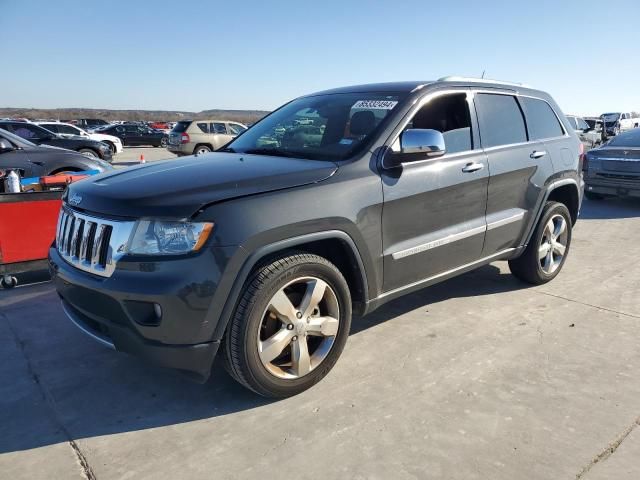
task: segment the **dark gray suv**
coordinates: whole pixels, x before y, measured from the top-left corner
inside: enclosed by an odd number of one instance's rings
[[[56,242],[50,253],[51,271],[65,311],[78,327],[104,345],[186,372],[204,382],[219,349],[232,376],[247,387],[265,396],[285,397],[305,390],[325,376],[337,361],[348,337],[352,314],[362,315],[395,298],[497,260],[507,260],[515,276],[534,285],[550,281],[559,273],[567,257],[582,198],[581,142],[552,98],[543,92],[512,83],[450,77],[436,81],[378,84],[341,88],[298,98],[270,114],[228,144],[222,151],[142,166],[98,176],[70,186],[61,211]]]

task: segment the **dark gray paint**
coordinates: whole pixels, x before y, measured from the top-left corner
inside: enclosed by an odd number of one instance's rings
[[[147,342],[186,347],[220,340],[250,270],[266,256],[286,249],[304,249],[306,244],[331,238],[343,242],[354,256],[353,266],[364,287],[363,312],[370,311],[390,299],[498,259],[511,258],[519,254],[528,240],[546,198],[554,188],[573,188],[580,198],[581,177],[578,171],[579,142],[558,107],[548,95],[528,88],[470,81],[412,82],[348,88],[340,91],[411,92],[407,99],[394,110],[369,150],[350,160],[335,163],[223,153],[138,168],[69,187],[71,193],[82,193],[84,208],[96,214],[122,216],[160,215],[215,222],[216,226],[205,251],[180,258],[123,258],[111,279],[96,279],[67,265],[52,251],[52,268],[65,297],[79,298],[88,291],[96,292],[92,320],[110,321],[99,313],[108,305],[122,309],[124,298],[163,302],[171,313],[159,327],[132,326],[139,335],[141,356]],[[544,99],[555,109],[568,134],[564,137],[483,151],[480,126],[471,103],[475,151],[391,167],[385,160],[404,121],[413,113],[422,97],[444,89],[474,92],[478,90],[535,96]],[[437,239],[478,228],[479,232],[438,247]],[[393,253],[433,242],[433,247],[399,259],[393,259]],[[486,167],[470,174],[461,170],[469,162],[480,162]],[[548,153],[540,159],[531,158],[530,153],[542,149]],[[517,222],[502,222],[522,212]],[[132,322],[125,313],[121,321]],[[202,372],[201,364],[191,370]]]

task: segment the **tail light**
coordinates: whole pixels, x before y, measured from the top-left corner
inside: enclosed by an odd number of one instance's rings
[[[182,133],[181,136],[181,144],[185,144],[190,142],[190,138],[188,134],[186,133]]]
[[[581,169],[584,172],[588,170],[588,158],[584,151],[584,146],[581,142],[579,150],[579,159],[582,166]]]

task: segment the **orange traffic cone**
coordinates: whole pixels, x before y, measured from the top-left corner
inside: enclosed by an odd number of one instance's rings
[[[140,159],[139,163],[141,164],[145,164],[146,162],[146,161],[143,154],[140,155]]]

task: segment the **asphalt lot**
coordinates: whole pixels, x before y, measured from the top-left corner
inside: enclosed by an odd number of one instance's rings
[[[498,263],[397,300],[365,318],[356,319],[343,356],[329,376],[312,389],[290,400],[267,401],[241,388],[217,365],[212,379],[205,385],[194,384],[178,375],[106,349],[86,338],[66,319],[49,282],[0,292],[0,479],[76,478],[119,479],[197,478],[460,479],[640,479],[640,377],[640,268],[640,200],[613,200],[584,204],[565,270],[549,285],[532,288],[510,276],[505,263]]]
[[[157,147],[124,147],[122,152],[114,157],[112,164],[117,168],[122,168],[127,166],[138,165],[140,162],[140,156],[143,155],[146,162],[175,158],[177,157],[165,148]]]

